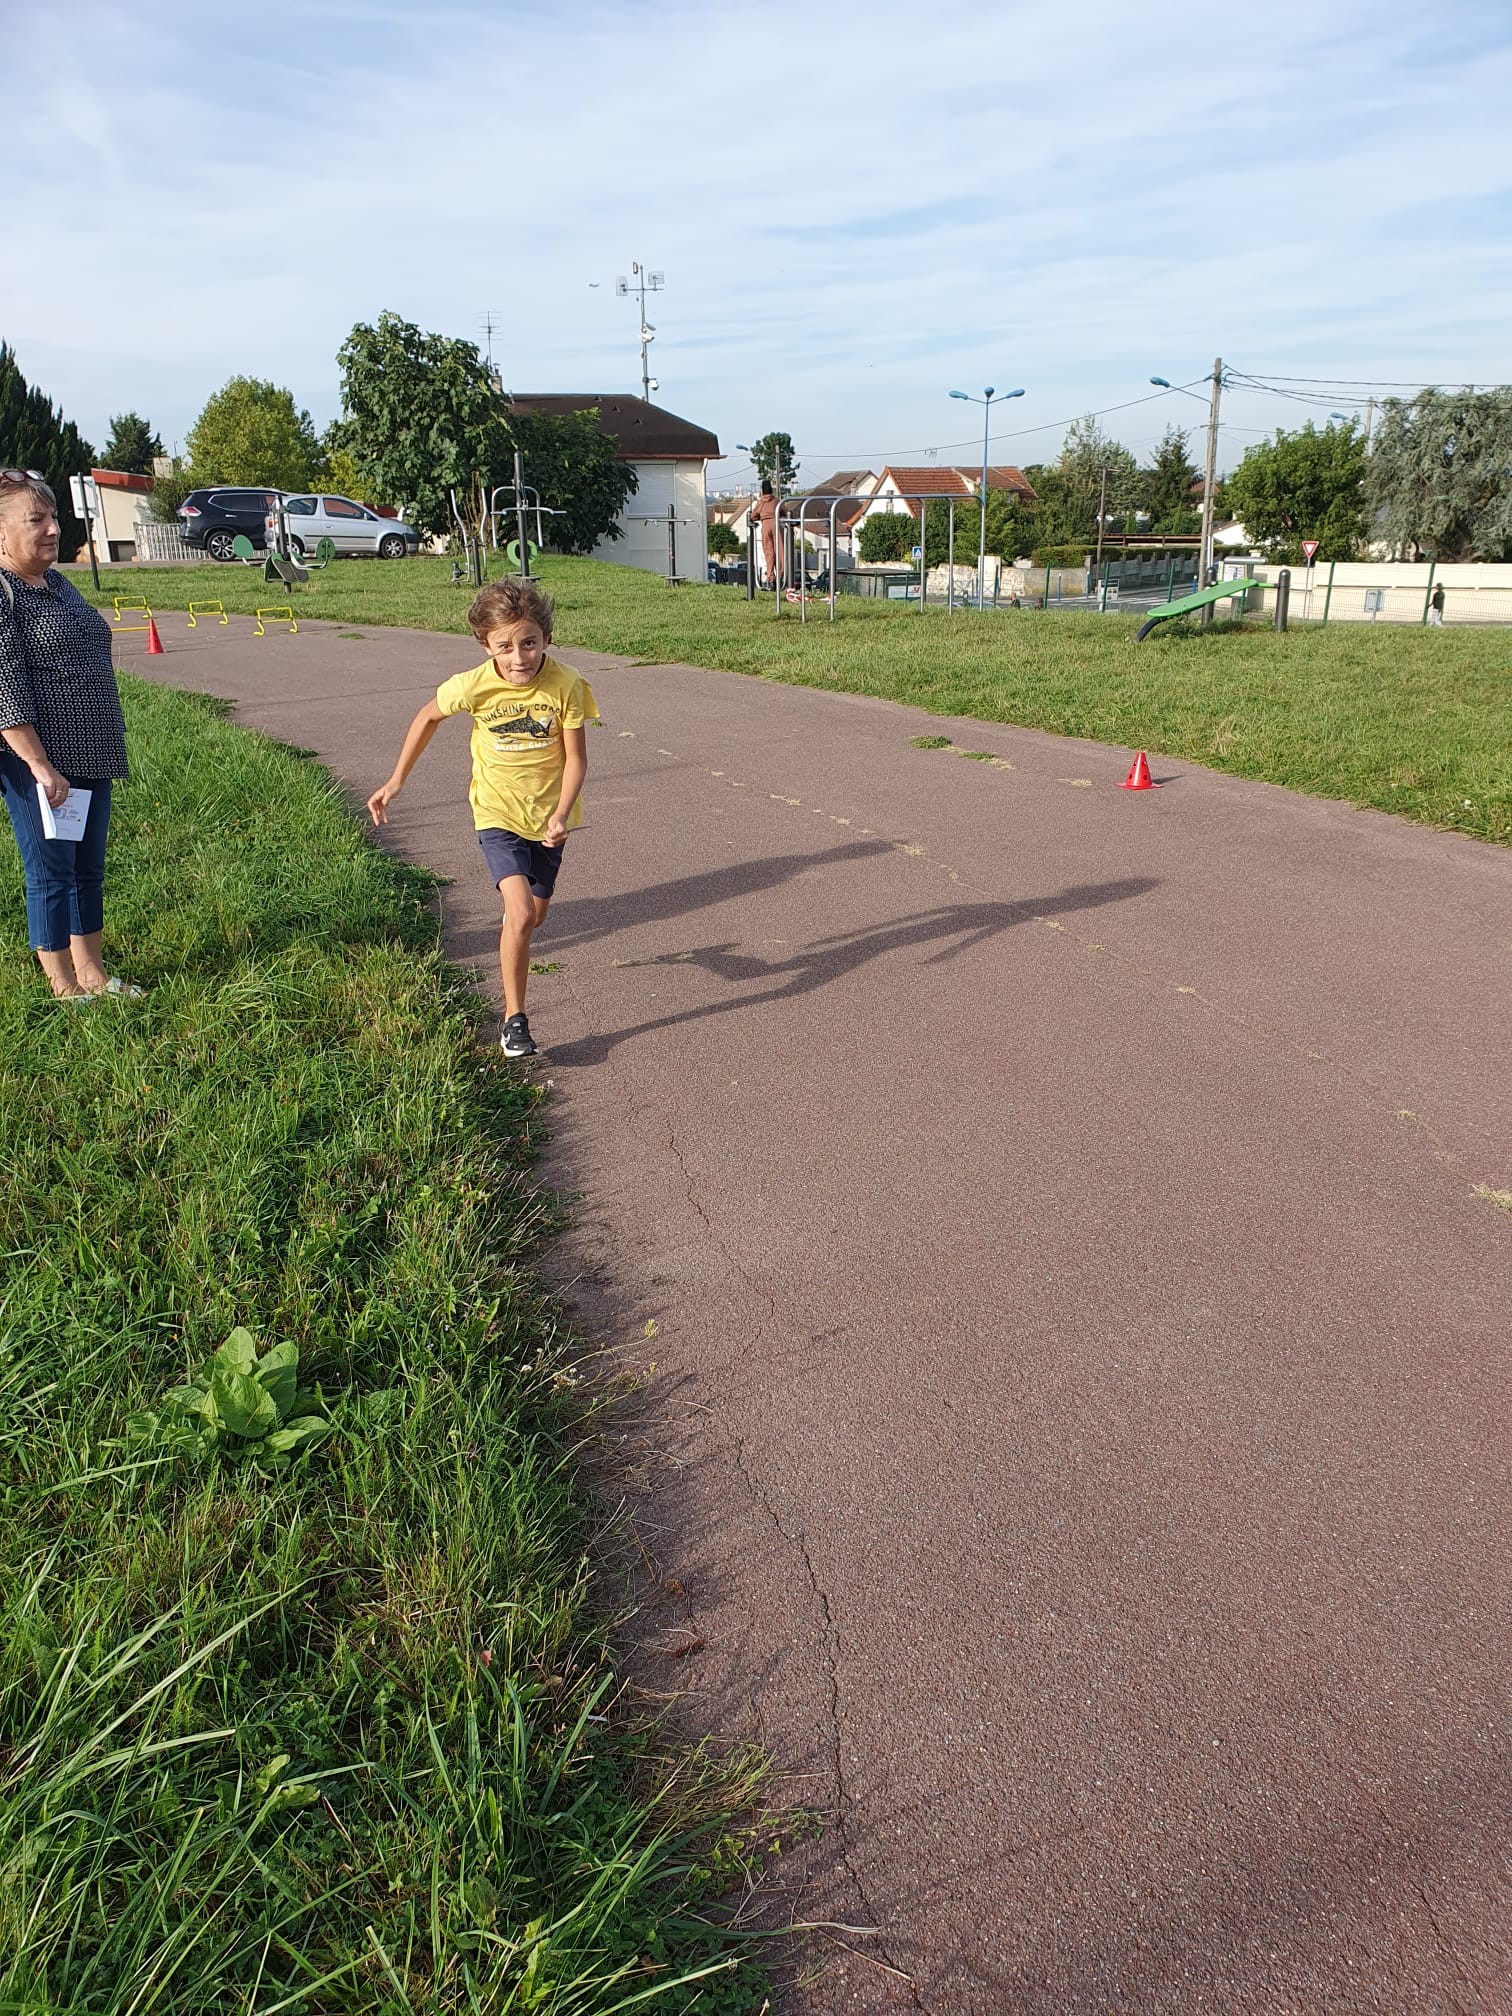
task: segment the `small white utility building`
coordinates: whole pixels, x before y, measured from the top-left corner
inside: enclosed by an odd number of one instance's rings
[[[517,412],[555,416],[596,409],[599,431],[614,443],[616,459],[633,467],[638,484],[620,516],[622,538],[601,540],[591,557],[702,582],[708,577],[706,465],[721,455],[716,435],[646,400],[627,394],[512,394],[509,403]]]

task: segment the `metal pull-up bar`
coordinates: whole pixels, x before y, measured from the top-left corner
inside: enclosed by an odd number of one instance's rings
[[[947,493],[942,500],[937,493],[887,493],[889,508],[894,503],[920,502],[919,519],[919,608],[922,615],[927,601],[927,506],[932,501],[947,502],[948,514],[947,611],[953,613],[955,604],[954,589],[955,497]],[[841,506],[858,502],[869,505],[884,501],[877,497],[858,499],[853,494],[836,496],[829,504],[829,621],[836,621],[837,576],[836,519]],[[799,580],[800,622],[806,624],[806,574],[802,559],[804,526],[809,505],[827,500],[810,496],[801,500],[795,521],[798,536],[797,569]],[[781,568],[775,569],[775,584],[780,614]]]

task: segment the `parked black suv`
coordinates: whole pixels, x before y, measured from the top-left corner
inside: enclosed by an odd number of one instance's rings
[[[220,487],[194,490],[186,496],[177,514],[184,539],[189,545],[202,548],[215,560],[228,563],[234,558],[233,541],[238,534],[245,534],[257,552],[265,550],[265,521],[270,510],[276,507],[281,493],[265,488]]]

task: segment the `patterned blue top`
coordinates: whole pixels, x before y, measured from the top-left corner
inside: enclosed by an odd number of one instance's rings
[[[113,667],[110,626],[57,569],[48,569],[41,586],[33,586],[7,569],[0,570],[0,730],[33,725],[52,764],[70,780],[123,779],[128,775],[124,721]]]

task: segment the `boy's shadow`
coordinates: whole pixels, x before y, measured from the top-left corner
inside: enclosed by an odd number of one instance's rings
[[[1137,877],[1102,884],[1073,886],[1056,896],[1037,901],[960,903],[820,940],[785,960],[767,961],[739,951],[729,942],[636,962],[648,965],[694,965],[737,988],[756,981],[756,990],[646,1021],[620,1031],[597,1034],[549,1049],[551,1063],[571,1067],[603,1062],[619,1042],[696,1020],[804,996],[889,953],[916,947],[934,946],[923,964],[940,964],[972,950],[1014,925],[1129,900],[1157,888],[1155,878]]]
[[[551,958],[626,927],[661,922],[731,900],[755,896],[780,885],[803,871],[817,867],[832,868],[892,851],[887,841],[857,841],[817,852],[808,851],[737,862],[721,868],[652,885],[610,897],[564,897],[554,904],[542,941],[548,933]],[[457,935],[454,955],[465,959],[490,953],[498,941],[497,925]]]

